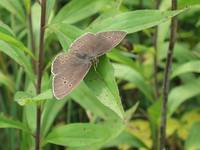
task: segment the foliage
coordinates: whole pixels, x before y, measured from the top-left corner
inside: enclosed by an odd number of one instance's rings
[[[162,0],[159,10],[155,10],[152,1],[132,0],[59,0],[46,0],[45,53],[44,59],[45,63],[42,81],[42,91],[37,96],[35,87],[36,75],[33,62],[38,60],[40,32],[41,5],[38,1],[24,0],[0,0],[0,112],[0,138],[1,144],[0,149],[16,149],[25,150],[34,148],[34,139],[36,127],[36,109],[37,105],[42,105],[41,130],[41,146],[45,149],[55,149],[84,150],[90,150],[119,148],[153,149],[157,141],[157,133],[160,121],[163,75],[169,38],[169,22],[172,17],[178,16],[179,25],[178,34],[170,80],[171,84],[168,105],[167,139],[169,148],[192,150],[199,149],[200,134],[196,132],[200,127],[199,121],[200,87],[199,75],[200,69],[200,55],[199,8],[200,0],[178,0],[179,9],[175,11],[169,10],[170,4],[168,0]],[[59,52],[68,50],[70,44],[78,37],[86,32],[98,32],[111,30],[122,30],[128,33],[127,37],[122,43],[100,59],[97,68],[91,68],[88,74],[78,87],[62,100],[58,101],[53,97],[52,88],[51,62]],[[158,58],[158,85],[160,94],[157,98],[155,92],[153,61],[155,53],[153,42],[153,35],[155,31],[154,26],[158,26],[157,42],[158,48],[157,54]],[[31,36],[33,36],[36,52],[33,51]]]

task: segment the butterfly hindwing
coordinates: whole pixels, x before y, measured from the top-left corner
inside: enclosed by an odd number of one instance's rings
[[[91,66],[91,64],[90,62],[86,63],[81,61],[81,60],[74,56],[70,54],[67,58],[61,66],[59,60],[59,59],[64,58],[66,58],[67,57],[62,55],[68,55],[66,54],[59,54],[53,63],[52,67],[52,71],[54,75],[53,80],[53,92],[55,97],[59,99],[63,98],[65,96],[75,88],[80,82],[84,78],[88,71]]]

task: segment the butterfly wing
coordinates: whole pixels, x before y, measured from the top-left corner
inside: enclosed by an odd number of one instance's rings
[[[59,99],[60,99],[69,94],[80,82],[84,78],[88,71],[91,66],[90,58],[101,56],[121,42],[121,40],[125,37],[126,33],[127,32],[119,31],[113,31],[111,32],[104,32],[98,33],[95,35],[91,33],[87,33],[76,40],[75,41],[70,47],[70,49],[69,53],[62,53],[57,56],[54,61],[52,65],[53,83],[53,92],[55,97]]]
[[[95,34],[89,33],[87,33],[82,36],[76,39],[72,44],[69,49],[69,51],[70,53],[79,54],[79,56],[89,55],[92,52],[96,45],[97,41]]]
[[[94,50],[93,55],[98,56],[100,56],[104,54],[108,51],[115,47],[116,46],[123,40],[127,33],[123,31],[110,31],[106,32],[100,32],[96,34],[96,38],[98,39],[98,42],[95,49]]]
[[[65,70],[69,70],[68,69],[67,67],[71,66],[69,65],[66,66],[67,62],[68,63],[72,64],[71,63],[74,58],[74,56],[69,53],[61,53],[57,55],[54,60],[52,64],[51,71],[54,75],[60,73],[64,72]]]
[[[66,54],[60,53],[55,59],[52,65],[53,81],[53,92],[54,96],[58,99],[60,99],[64,98],[64,96],[68,95],[80,82],[84,78],[88,71],[91,66],[91,64],[88,60],[87,64],[86,61],[83,61],[78,58],[70,53]]]

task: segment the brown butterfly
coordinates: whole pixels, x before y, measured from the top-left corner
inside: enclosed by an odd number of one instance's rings
[[[126,35],[128,33],[121,31],[111,31],[107,32],[102,32],[94,34],[92,33],[87,33],[83,35],[74,41],[70,47],[68,53],[61,53],[57,55],[52,64],[53,84],[53,92],[54,96],[58,99],[62,99],[63,98],[71,92],[80,82],[85,77],[91,66],[93,61],[98,57],[101,56],[113,48],[121,42]]]

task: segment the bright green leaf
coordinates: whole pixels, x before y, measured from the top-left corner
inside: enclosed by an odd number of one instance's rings
[[[102,103],[100,101],[93,93],[93,90],[89,89],[87,85],[83,82],[81,82],[79,86],[70,93],[70,97],[71,97],[82,106],[87,110],[91,111],[95,115],[105,119],[116,118],[115,113],[112,111]]]
[[[80,0],[72,0],[72,1],[63,7],[59,12],[53,21],[54,22],[60,22],[58,23],[65,22],[71,24],[79,21],[92,15],[97,13],[103,6],[107,5],[110,1],[104,0]]]
[[[178,0],[178,6],[181,8],[195,6],[200,6],[200,1],[198,0]]]
[[[114,147],[120,145],[126,145],[137,148],[147,148],[147,147],[140,139],[129,133],[125,131],[123,132],[119,135],[119,136],[112,140],[104,146],[107,147]]]
[[[28,48],[24,46],[24,44],[13,37],[9,35],[2,32],[0,32],[0,40],[4,41],[16,47],[30,55],[32,58],[36,59],[34,55],[32,53]]]
[[[177,87],[171,90],[170,94],[169,92],[168,110],[169,115],[173,114],[180,105],[187,100],[189,100],[191,98],[200,94],[200,79],[195,79],[197,80],[190,81],[187,83],[183,85]]]
[[[196,60],[198,61],[191,61],[183,64],[175,68],[173,72],[172,73],[172,78],[174,78],[176,76],[183,75],[181,74],[193,72],[198,73],[200,73],[200,61]]]
[[[148,85],[144,79],[139,73],[140,72],[138,72],[132,68],[129,67],[129,66],[118,64],[113,64],[114,69],[115,71],[115,75],[116,77],[121,79],[126,80],[133,83],[138,87],[141,92],[143,92],[146,97],[151,101],[153,100],[152,93],[150,86]]]
[[[0,51],[6,54],[7,55],[15,61],[20,65],[23,66],[24,69],[32,81],[34,81],[35,77],[34,72],[33,74],[32,66],[27,58],[23,52],[19,49],[15,47],[10,46],[10,45],[5,42],[0,40]]]
[[[50,17],[54,10],[54,8],[56,0],[46,0],[46,21],[49,22],[50,20],[48,19],[52,19]]]
[[[24,4],[27,14],[30,12],[31,0],[23,0],[24,2]]]
[[[41,101],[51,99],[53,98],[52,90],[50,89],[46,91],[45,91],[38,95],[34,97],[28,93],[26,92],[18,91],[15,95],[15,100],[18,104],[23,106],[24,105],[33,104],[39,102],[37,101]]]
[[[57,114],[59,113],[66,103],[68,99],[65,98],[65,99],[59,101],[55,99],[51,99],[45,102],[44,107],[42,115],[42,121],[41,121],[42,123],[41,128],[42,136],[45,136],[53,123],[56,118]]]
[[[102,57],[98,65],[98,67],[96,71],[94,69],[90,71],[85,79],[85,81],[88,86],[94,94],[100,101],[103,104],[112,110],[116,113],[122,118],[123,118],[123,110],[122,105],[120,101],[119,93],[118,89],[114,76],[113,68],[106,57]]]
[[[183,12],[183,10],[175,11],[170,11],[150,10],[136,10],[138,11],[127,12],[119,14],[115,16],[109,17],[96,22],[90,26],[89,27],[87,30],[88,31],[96,32],[114,30],[120,30],[125,31],[129,33],[132,33],[149,28],[167,21],[172,17],[182,12]]]
[[[58,127],[54,128],[48,135],[46,139],[43,141],[50,143],[66,146],[82,146],[91,145],[96,143],[105,141],[109,136],[110,133],[109,132],[108,128],[105,127],[100,125],[95,124],[83,123],[75,124],[65,125]]]
[[[200,122],[195,122],[197,123],[194,123],[190,131],[189,132],[188,138],[187,139],[185,143],[185,148],[183,149],[188,150],[200,150],[200,141],[199,143],[200,139],[200,135],[198,131],[200,131]]]
[[[50,35],[52,31],[54,33],[57,35],[58,39],[61,44],[62,48],[66,51],[69,47],[69,46],[72,42],[74,40],[82,34],[83,34],[83,31],[75,26],[64,23],[59,23],[55,24],[50,24],[47,29],[48,29],[47,31]]]
[[[106,54],[110,59],[123,64],[127,65],[136,69],[137,67],[135,66],[137,66],[135,62],[134,62],[130,56],[131,55],[127,56],[129,54],[122,52],[124,51],[117,50],[119,49],[114,48],[113,50]],[[136,56],[131,56],[134,57]]]

